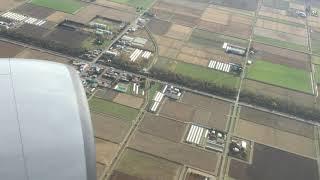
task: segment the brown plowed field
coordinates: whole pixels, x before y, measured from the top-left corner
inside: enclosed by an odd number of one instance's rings
[[[196,16],[200,17],[203,12],[203,8],[201,9],[197,9],[193,7],[189,7],[179,4],[172,3],[172,0],[171,2],[167,2],[159,1],[152,7],[154,8],[162,10],[164,10],[168,11],[172,13],[183,14],[185,15]]]
[[[274,31],[279,31],[287,33],[296,35],[298,36],[307,37],[307,32],[305,28],[297,27],[276,22],[262,19],[258,19],[255,26],[267,29],[276,30]]]
[[[95,136],[101,139],[103,139],[118,143],[122,142],[122,141],[128,132],[129,128],[130,128],[131,124],[126,121],[116,118],[109,116],[96,113],[91,113],[93,126],[95,132]]]
[[[66,18],[69,14],[62,12],[58,11],[54,13],[47,17],[47,20],[50,21],[57,23],[59,23],[66,19]]]
[[[55,10],[44,7],[39,6],[31,4],[32,3],[26,3],[22,5],[13,10],[15,12],[26,15],[36,18],[40,19],[44,19],[48,17],[50,15],[56,12]]]
[[[190,27],[194,27],[197,26],[197,25],[199,21],[199,17],[196,17],[188,15],[180,14],[175,13],[171,19],[171,22],[182,25]]]
[[[26,2],[26,0],[0,0],[0,12],[2,11],[6,11],[10,9],[14,8]]]
[[[203,107],[207,108],[205,107],[210,107],[212,102],[213,98],[200,95],[189,92],[185,92],[182,99],[180,100],[184,103],[189,104],[195,106]]]
[[[314,138],[314,127],[313,125],[291,119],[277,115],[257,110],[247,107],[242,106],[244,107],[241,107],[240,116],[241,119],[245,119],[245,120],[254,122],[255,123],[267,126],[277,129],[295,134],[306,137],[312,139]]]
[[[194,56],[182,53],[179,53],[178,57],[177,55],[177,60],[188,63],[199,65],[206,67],[208,66],[209,62],[209,60],[207,59],[205,59]]]
[[[221,156],[215,152],[211,152],[187,145],[186,144],[176,143],[154,136],[146,134],[139,132],[137,132],[134,136],[129,146],[134,149],[155,155],[172,161],[190,166],[197,168],[216,174],[218,169],[217,165]]]
[[[144,180],[142,179],[137,177],[131,176],[127,174],[123,173],[119,171],[115,171],[117,170],[113,171],[112,176],[111,174],[110,180]]]
[[[93,3],[108,7],[123,11],[126,11],[132,13],[136,13],[136,9],[133,7],[125,5],[126,4],[117,3],[107,0],[95,0],[95,2]]]
[[[279,87],[251,80],[246,79],[243,86],[245,89],[255,93],[259,95],[259,94],[277,98],[298,104],[299,105],[313,107],[314,103],[314,98],[312,95],[299,92]]]
[[[165,57],[167,57],[172,59],[176,59],[179,53],[179,50],[166,47],[167,46],[159,46],[159,55]]]
[[[101,178],[101,177],[103,174],[105,167],[105,165],[98,163],[96,163],[96,174],[98,179]]]
[[[131,149],[126,149],[126,150],[120,160],[120,163],[117,165],[116,170],[127,174],[136,177],[147,180],[176,180],[180,173],[181,165],[153,155]],[[132,179],[127,179],[130,180]]]
[[[21,46],[16,45],[14,44],[8,43],[1,41],[0,42],[0,58],[10,58],[14,57],[21,52],[24,48]]]
[[[166,35],[166,36],[171,38],[180,40],[185,41],[187,41],[189,38],[191,34],[192,30],[192,28],[176,24],[173,24],[168,31]]]
[[[223,33],[223,34],[235,37],[246,39],[251,35],[251,26],[245,24],[237,23],[230,23],[229,25],[225,25],[207,21],[200,21],[198,25],[198,28],[204,30],[206,30],[212,32]]]
[[[167,100],[161,109],[160,114],[165,116],[179,120],[179,121],[190,122],[192,121],[192,117],[195,111],[193,107],[185,104],[180,103],[175,101]]]
[[[278,40],[286,42],[288,42],[296,44],[305,46],[307,45],[306,38],[304,37],[291,34],[281,32],[277,32],[272,30],[256,27],[255,30],[255,35],[263,36]]]
[[[309,58],[307,54],[293,51],[276,47],[263,44],[259,43],[254,43],[253,46],[258,51],[255,55],[256,60],[257,59],[261,59],[277,64],[285,65],[291,67],[295,68],[302,69],[309,71],[311,70]]]
[[[95,93],[95,97],[101,98],[105,100],[113,101],[113,100],[119,93],[111,89],[106,89],[100,90],[100,89]]]
[[[37,50],[29,49],[25,49],[14,57],[19,58],[34,59],[47,60],[61,63],[68,64],[71,60],[69,59],[65,59],[67,58],[62,57],[47,53],[38,51]]]
[[[253,160],[251,165],[232,159],[230,165],[229,176],[238,180],[301,180],[303,179],[308,180],[318,180],[319,178],[317,163],[315,160],[310,159],[295,155],[281,150],[266,146],[261,144],[255,143],[254,147]]]
[[[144,118],[140,126],[139,130],[142,132],[150,134],[156,136],[166,139],[176,142],[180,142],[184,134],[186,128],[186,124],[176,121],[165,118],[160,116],[156,116],[150,113],[147,113]]]
[[[165,21],[153,18],[148,24],[149,27],[152,33],[158,35],[163,35],[167,33],[170,28],[172,23]]]
[[[137,109],[139,109],[142,105],[144,101],[144,99],[142,98],[136,97],[131,95],[120,93],[113,99],[114,102],[127,106]]]
[[[134,14],[133,14],[126,12],[121,11],[114,9],[101,6],[92,4],[91,4],[81,9],[80,10],[76,15],[69,15],[68,18],[69,19],[73,21],[81,23],[86,24],[88,23],[98,15],[102,17],[108,18],[113,20],[129,22],[134,18]]]
[[[96,138],[95,140],[96,148],[96,162],[109,166],[111,163],[113,159],[116,155],[120,147],[119,145],[111,142],[106,141],[99,139]]]
[[[272,128],[272,127],[262,125],[254,123],[253,122],[240,119],[237,123],[235,130],[235,134],[240,137],[260,143],[268,145],[274,147],[309,158],[316,158],[315,146],[313,139],[311,139],[291,133]]]

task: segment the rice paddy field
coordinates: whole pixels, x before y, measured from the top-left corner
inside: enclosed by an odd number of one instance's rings
[[[286,88],[304,92],[308,93],[312,93],[311,81],[310,77],[310,73],[306,72],[307,71],[287,67],[287,66],[275,64],[260,60],[258,60],[251,65],[248,70],[247,77],[249,79],[251,79],[267,83]]]
[[[102,113],[109,114],[120,118],[125,120],[132,121],[138,115],[139,111],[136,109],[132,108],[122,105],[105,100],[97,98],[94,98],[90,100],[89,104],[92,111]]]
[[[150,6],[154,0],[110,0],[117,3],[126,4],[133,7],[141,7],[146,8]]]
[[[196,65],[182,62],[179,62],[171,59],[165,58],[160,58],[155,66],[158,68],[165,69],[184,76],[192,78],[198,80],[214,83],[220,86],[225,86],[233,88],[237,86],[239,86],[238,85],[240,81],[240,77],[233,75],[233,74],[221,72],[201,66]]]
[[[45,7],[59,11],[60,11],[72,14],[76,12],[78,10],[85,5],[85,4],[80,1],[76,0],[32,0],[31,3],[36,5]]]

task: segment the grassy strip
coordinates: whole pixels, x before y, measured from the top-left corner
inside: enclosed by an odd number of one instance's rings
[[[253,79],[255,80],[264,82],[291,89],[305,92],[310,93],[312,93],[310,78],[310,74],[307,72],[303,70],[288,67],[283,65],[275,64],[265,61],[258,60],[254,64],[250,66],[248,71],[247,76],[249,79]]]
[[[138,115],[139,111],[139,110],[122,105],[101,99],[97,98],[92,98],[89,103],[91,110],[102,113],[110,114],[114,116],[118,117],[125,120],[132,121]]]
[[[304,52],[307,52],[307,48],[305,46],[292,43],[279,40],[267,37],[256,35],[254,37],[254,41],[258,42],[272,45],[280,47],[284,47],[289,49],[296,50]]]
[[[36,5],[45,7],[56,10],[72,14],[73,13],[74,13],[79,9],[84,6],[84,3],[81,3],[81,1],[73,0],[32,0],[31,3]]]
[[[284,24],[292,26],[297,27],[305,28],[305,24],[302,24],[288,21],[281,19],[274,18],[266,16],[259,16],[260,19],[268,20],[271,21]]]
[[[211,69],[196,65],[185,63],[179,62],[176,66],[175,72],[184,76],[190,77],[197,80],[205,81],[214,83],[220,86],[224,86],[232,88],[238,86],[240,79],[240,78],[231,74],[221,72]]]

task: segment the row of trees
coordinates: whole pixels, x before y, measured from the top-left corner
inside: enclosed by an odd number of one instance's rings
[[[296,104],[287,100],[280,99],[258,94],[257,93],[245,90],[242,90],[240,96],[240,101],[245,102],[249,104],[260,106],[268,109],[277,111],[289,114],[309,120],[320,122],[320,110],[314,106],[314,108]],[[213,83],[198,80],[172,72],[173,71],[166,70],[159,68],[153,67],[148,75],[154,78],[165,81],[170,82],[184,86],[194,89],[221,96],[228,98],[234,99],[237,93],[237,89],[223,86],[219,86]],[[119,69],[123,69],[132,72],[138,73],[142,73],[143,65],[127,61],[120,57],[115,57],[109,65]],[[105,59],[108,57],[104,57]]]
[[[320,110],[316,108],[307,107],[290,102],[284,100],[262,95],[259,95],[253,92],[242,90],[240,97],[240,101],[255,105],[261,106],[269,109],[278,111],[294,115],[305,119],[309,119],[315,121],[320,122]],[[174,72],[158,68],[152,68],[150,71],[150,76],[161,80],[170,82],[213,94],[214,94],[229,98],[234,99],[237,91],[234,87],[234,89],[227,87],[223,86],[219,86],[213,83],[198,80],[175,73]],[[4,29],[0,31],[0,36],[39,47],[66,54],[73,56],[78,56],[85,53],[85,49],[79,48],[74,48],[66,47],[65,45],[55,41],[33,37],[28,36],[24,34]],[[147,60],[143,61],[139,63],[133,63],[126,60],[121,56],[112,58],[108,65],[112,66],[119,69],[123,69],[132,72],[139,73],[143,73],[144,68],[148,62]],[[101,57],[106,60],[111,59],[106,54]]]
[[[74,48],[68,47],[65,45],[61,43],[52,40],[44,39],[40,38],[42,37],[32,37],[27,34],[5,29],[1,29],[0,32],[0,36],[10,39],[28,44],[30,44],[34,46],[42,48],[47,49],[65,54],[77,57],[84,53],[85,53],[86,50],[82,48]]]
[[[271,110],[274,110],[285,113],[295,115],[295,116],[303,118],[307,120],[312,120],[318,122],[320,122],[320,109],[317,107],[309,107],[294,103],[287,100],[272,97],[263,95],[259,95],[254,92],[243,90],[242,89],[240,96],[240,101],[255,105],[261,106]]]

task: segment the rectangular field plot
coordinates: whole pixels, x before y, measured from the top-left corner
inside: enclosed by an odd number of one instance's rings
[[[191,38],[190,36],[189,42],[205,46],[208,46],[212,48],[222,49],[223,43],[226,42],[230,44],[232,44],[245,47],[245,49],[248,45],[248,41],[246,40],[240,39],[233,37],[228,36],[207,31],[198,29],[195,29],[192,33]]]
[[[18,13],[32,17],[39,18],[37,19],[42,19],[46,18],[52,14],[56,12],[55,10],[40,6],[35,5],[30,3],[26,3],[18,7],[13,10],[14,12]]]
[[[319,180],[317,161],[307,158],[306,158],[277,149],[261,144],[255,143],[254,146],[253,161],[251,165],[232,159],[230,162],[229,172],[229,176],[238,180],[303,180],[301,179],[310,180]]]
[[[130,6],[137,7],[141,7],[146,8],[150,6],[153,2],[155,0],[110,0],[117,3],[126,4]]]
[[[193,147],[187,144],[175,143],[171,141],[158,137],[143,133],[138,131],[134,136],[129,146],[134,149],[158,156],[178,163],[183,164],[194,167],[198,169],[202,169],[204,171],[210,172],[210,174],[216,175],[218,168],[219,158],[220,160],[220,154],[212,151],[208,151]]]
[[[315,76],[317,84],[320,84],[320,65],[315,65]]]
[[[315,97],[313,95],[284,88],[261,82],[255,81],[256,80],[245,79],[244,82],[243,86],[244,90],[260,95],[267,96],[280,99],[281,100],[286,101],[290,103],[294,103],[298,105],[301,105],[309,107],[313,107],[314,105],[314,99]]]
[[[311,80],[310,73],[306,71],[298,69],[292,68],[290,68],[286,66],[270,63],[266,61],[262,61],[258,60],[260,61],[255,61],[249,68],[247,75],[247,78],[267,83],[291,89],[308,93],[312,93],[313,91],[311,85]]]
[[[159,116],[155,116],[151,113],[147,113],[144,118],[140,126],[139,130],[145,133],[146,133],[176,142],[180,142],[184,134],[186,128],[186,124],[181,122],[176,121]]]
[[[186,76],[188,76],[195,79],[200,80],[211,82],[221,86],[225,86],[233,88],[238,86],[239,82],[239,77],[234,75],[206,68],[199,66],[186,63],[178,63],[175,70],[176,73]]]
[[[166,101],[166,102],[161,109],[160,115],[178,120],[178,121],[189,122],[194,122],[201,125],[211,128],[213,128],[221,130],[225,130],[226,125],[228,120],[228,115],[230,110],[231,104],[227,102],[219,100],[212,99],[208,102],[202,101],[205,97],[197,95],[194,94],[188,93],[183,96],[182,103],[171,101]],[[209,104],[205,107],[201,107],[201,104]],[[202,102],[199,102],[197,97],[200,97]],[[191,99],[194,102],[190,102]]]
[[[258,5],[258,1],[256,0],[213,0],[212,3],[228,7],[233,8],[239,9],[241,10],[254,11],[256,10]]]
[[[152,155],[137,151],[130,149],[126,149],[126,150],[118,165],[115,170],[118,172],[120,172],[132,177],[140,179],[156,179],[175,180],[179,175],[181,167],[181,165],[169,161]],[[131,180],[133,178],[129,178],[128,180],[130,179]],[[111,178],[111,179],[115,179],[115,178]],[[117,178],[118,179],[120,180],[120,178]]]
[[[15,56],[17,58],[34,59],[38,59],[52,61],[67,64],[72,60],[69,59],[65,59],[67,58],[62,57],[47,53],[31,49],[26,49],[24,50]]]
[[[59,11],[60,11],[72,14],[73,13],[74,13],[79,9],[85,5],[85,4],[80,1],[76,0],[53,0],[55,1],[49,0],[32,0],[31,3],[36,5],[45,7]]]
[[[316,158],[315,145],[313,139],[311,139],[291,133],[275,129],[274,128],[258,124],[248,121],[240,119],[237,123],[238,123],[235,130],[237,136],[260,143],[268,145],[274,147],[309,158]]]
[[[292,119],[280,116],[275,114],[271,114],[266,112],[247,107],[242,106],[241,109],[240,114],[240,118],[249,121],[259,124],[267,126],[283,131],[295,134],[306,137],[312,139],[314,138],[314,126],[310,124]]]
[[[310,63],[310,59],[308,54],[294,51],[282,48],[272,46],[260,43],[259,43],[254,42],[253,47],[258,51],[255,55],[255,59],[262,59],[270,62],[275,64],[286,65],[286,66],[305,70],[309,71],[311,70]]]
[[[122,120],[114,117],[96,113],[92,112],[91,114],[92,118],[93,127],[95,134],[96,137],[113,142],[118,143],[122,142],[122,141],[128,132],[130,128],[131,124],[127,121]]]
[[[312,51],[314,54],[320,54],[320,30],[314,30],[309,34],[311,35],[311,39]]]
[[[139,112],[139,110],[115,103],[101,99],[97,98],[94,98],[90,100],[89,105],[90,103],[90,108],[92,111],[107,114],[109,114],[113,116],[118,117],[124,120],[131,121],[135,119]]]
[[[21,46],[19,46],[14,44],[8,43],[1,41],[0,42],[0,58],[10,58],[14,57],[22,51],[23,51],[24,48]]]
[[[106,141],[99,139],[96,138],[95,140],[96,148],[96,162],[109,166],[111,163],[113,159],[118,151],[120,147],[119,145],[111,142]]]
[[[302,36],[299,36],[282,32],[278,31],[273,31],[273,30],[256,27],[255,30],[254,41],[275,46],[286,48],[299,51],[306,52],[308,51],[307,46],[307,38]]]

